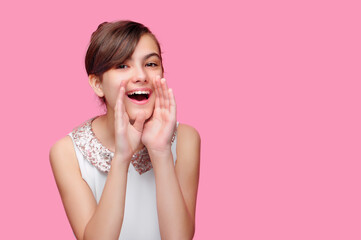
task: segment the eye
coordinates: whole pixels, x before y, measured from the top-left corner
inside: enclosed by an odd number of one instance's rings
[[[147,63],[146,66],[151,67],[157,67],[158,65],[158,64],[151,62],[152,63]]]
[[[124,64],[120,64],[117,68],[119,69],[123,69],[128,68],[128,66]]]

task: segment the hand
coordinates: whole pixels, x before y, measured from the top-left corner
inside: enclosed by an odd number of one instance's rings
[[[160,76],[158,76],[153,80],[153,84],[155,91],[156,96],[155,103],[155,108],[152,116],[150,120],[145,123],[142,136],[142,143],[146,146],[149,153],[156,152],[164,153],[165,152],[170,152],[171,142],[176,125],[176,104],[172,89],[168,89],[166,82],[164,78],[160,79]]]
[[[121,84],[120,91],[117,98],[116,104],[114,109],[115,119],[115,155],[121,157],[121,159],[125,159],[130,162],[132,156],[140,144],[144,122],[145,122],[146,118],[145,112],[139,112],[136,117],[135,121],[132,126],[129,121],[129,117],[125,110],[124,100],[125,96],[125,86],[128,82],[124,80]]]

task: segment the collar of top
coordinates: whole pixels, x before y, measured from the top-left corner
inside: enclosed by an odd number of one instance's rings
[[[101,144],[101,143],[97,138],[92,130],[91,123],[96,117],[90,119],[74,129],[72,132],[73,139],[75,144],[78,148],[86,160],[96,167],[96,168],[102,172],[107,173],[110,171],[111,163],[112,158],[114,157],[114,153]],[[146,147],[144,146],[143,148],[132,156],[131,162],[135,169],[140,175],[152,169],[151,161]],[[172,142],[173,144],[176,134],[176,130],[173,135]]]

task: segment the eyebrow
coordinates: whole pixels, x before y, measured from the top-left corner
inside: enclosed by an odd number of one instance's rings
[[[146,55],[143,57],[143,61],[144,61],[153,56],[155,56],[159,58],[160,59],[161,59],[159,55],[160,54],[158,54],[154,52],[152,53],[150,53]],[[132,60],[132,58],[129,59]]]
[[[145,60],[153,56],[157,56],[160,60],[160,56],[156,53],[155,52],[148,54],[143,57],[143,60]]]

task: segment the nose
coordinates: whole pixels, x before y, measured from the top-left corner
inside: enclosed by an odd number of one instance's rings
[[[148,82],[146,73],[142,67],[138,67],[135,69],[135,73],[134,77],[133,82],[137,83],[138,82]]]

